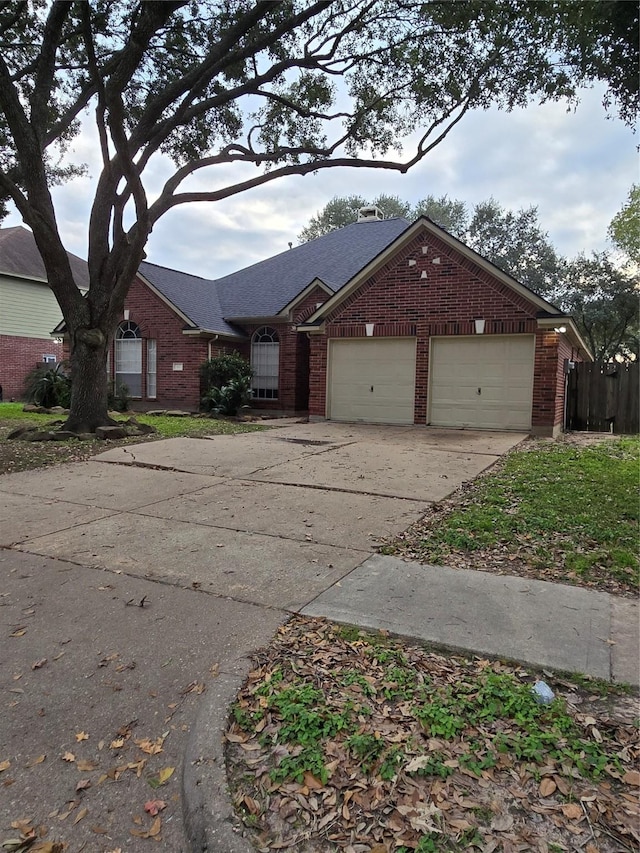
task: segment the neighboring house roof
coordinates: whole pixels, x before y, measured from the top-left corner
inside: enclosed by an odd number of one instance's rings
[[[292,302],[313,280],[318,279],[332,292],[339,290],[363,267],[395,241],[411,225],[407,220],[396,218],[380,221],[353,223],[307,243],[300,245],[217,280],[209,280],[144,262],[140,266],[140,275],[197,328],[235,336],[244,335],[228,321],[245,318],[273,317]]]
[[[46,282],[47,278],[46,270],[32,232],[21,226],[0,229],[0,273]],[[86,261],[67,251],[73,277],[76,284],[82,291],[89,288],[89,275]]]

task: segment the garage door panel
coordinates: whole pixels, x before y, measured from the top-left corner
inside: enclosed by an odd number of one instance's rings
[[[430,422],[433,426],[530,430],[533,386],[534,352],[534,337],[529,335],[514,336],[462,337],[432,338],[430,360]]]
[[[414,422],[415,372],[415,339],[380,339],[335,340],[330,342],[327,398],[328,402],[328,416],[334,420],[357,421],[380,423],[410,424]]]

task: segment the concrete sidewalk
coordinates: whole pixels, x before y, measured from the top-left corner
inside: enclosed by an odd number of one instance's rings
[[[160,849],[175,853],[191,850],[247,851],[226,796],[221,737],[233,698],[248,669],[250,652],[268,643],[279,625],[296,612],[377,628],[444,646],[638,684],[638,604],[601,593],[525,579],[415,564],[371,554],[380,538],[405,530],[430,505],[485,469],[524,437],[519,435],[329,424],[293,425],[273,431],[200,440],[178,439],[113,449],[92,461],[0,477],[0,692],[4,699],[0,728],[0,779],[6,794],[0,804],[0,841],[12,833],[11,822],[26,818],[49,829],[48,839],[67,841],[71,850],[138,853],[148,848],[157,825],[144,808],[146,801],[162,800]],[[174,772],[156,789],[159,772],[174,767]]]
[[[511,576],[412,563],[388,556],[374,555],[301,610],[303,614],[390,632],[446,647],[520,661],[549,669],[581,673],[606,680],[639,684],[639,616],[637,602],[576,587]]]

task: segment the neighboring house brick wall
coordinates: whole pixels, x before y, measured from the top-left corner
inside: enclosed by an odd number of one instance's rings
[[[429,340],[431,336],[474,335],[474,318],[486,319],[485,334],[536,334],[536,377],[534,385],[533,426],[551,428],[556,422],[556,390],[558,361],[557,334],[537,332],[536,307],[433,235],[423,232],[363,284],[328,316],[325,335],[311,335],[311,374],[310,415],[324,418],[326,411],[326,351],[329,339],[339,337],[366,337],[365,323],[375,323],[374,336],[415,336],[417,340],[415,423],[425,423],[427,415]],[[419,277],[424,269],[427,274],[426,280]],[[422,248],[426,244],[429,250],[424,254]],[[434,258],[441,258],[439,263],[432,263]]]
[[[44,355],[55,355],[58,361],[63,358],[63,346],[55,342],[50,333],[63,317],[54,295],[46,283],[10,275],[0,274],[0,381],[4,401],[22,398],[26,376],[36,366],[42,363]]]
[[[2,388],[4,401],[22,399],[26,377],[33,368],[43,363],[43,355],[55,355],[58,361],[63,359],[63,346],[51,338],[22,337],[0,334],[0,384]]]

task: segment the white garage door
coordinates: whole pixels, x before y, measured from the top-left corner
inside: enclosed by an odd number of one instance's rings
[[[416,351],[415,338],[381,338],[377,339],[360,339],[334,340],[329,342],[327,417],[337,420],[392,424],[414,424],[414,412]]]
[[[452,337],[431,339],[429,396],[430,400],[430,422],[433,426],[525,430],[531,429],[535,339],[531,334],[518,336]]]

